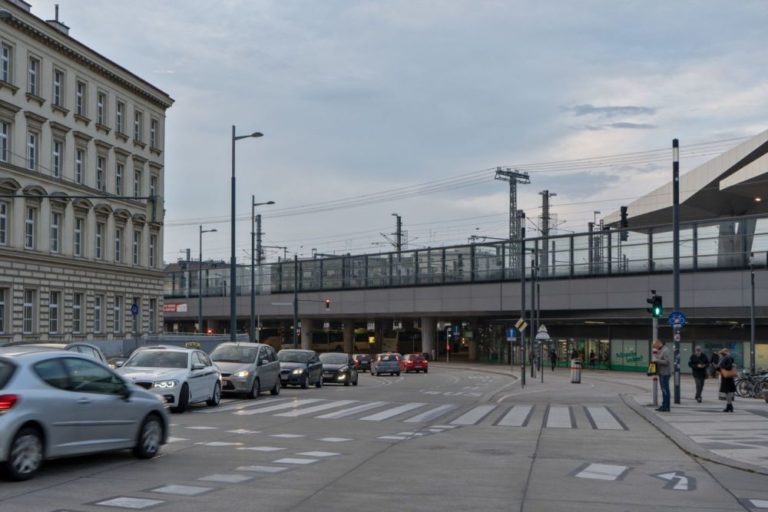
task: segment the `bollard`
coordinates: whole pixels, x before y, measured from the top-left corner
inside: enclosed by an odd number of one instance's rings
[[[571,374],[571,383],[581,383],[581,360],[577,359],[572,359],[570,368]]]

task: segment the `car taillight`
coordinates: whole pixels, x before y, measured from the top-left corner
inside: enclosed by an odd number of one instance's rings
[[[6,411],[12,408],[19,400],[19,396],[10,394],[8,395],[0,395],[0,412]]]

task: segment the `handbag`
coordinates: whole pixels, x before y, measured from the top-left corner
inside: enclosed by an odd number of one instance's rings
[[[735,365],[732,365],[730,369],[721,368],[720,370],[720,374],[722,378],[734,378],[738,376],[738,372]]]
[[[652,376],[657,374],[657,370],[656,363],[652,361],[653,362],[650,362],[648,366],[647,373],[648,376]]]

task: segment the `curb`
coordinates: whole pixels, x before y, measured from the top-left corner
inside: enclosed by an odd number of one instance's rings
[[[513,374],[509,371],[503,371],[492,368],[473,366],[469,366],[459,365],[447,363],[439,363],[434,366],[442,368],[457,370],[472,371],[502,375],[509,377],[514,380],[519,380],[519,377]]]
[[[715,454],[703,448],[676,429],[659,418],[636,401],[633,395],[619,394],[620,397],[624,403],[676,445],[684,452],[689,455],[696,458],[746,472],[764,475],[768,476],[768,469],[744,462],[735,461],[726,457]]]

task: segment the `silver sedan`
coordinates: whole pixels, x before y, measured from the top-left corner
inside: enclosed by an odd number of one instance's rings
[[[24,480],[31,478],[41,467],[43,460],[48,459],[122,449],[131,449],[138,458],[153,458],[167,439],[169,428],[169,414],[158,396],[127,382],[107,367],[80,354],[70,352],[18,347],[0,349],[0,465],[9,479]]]

